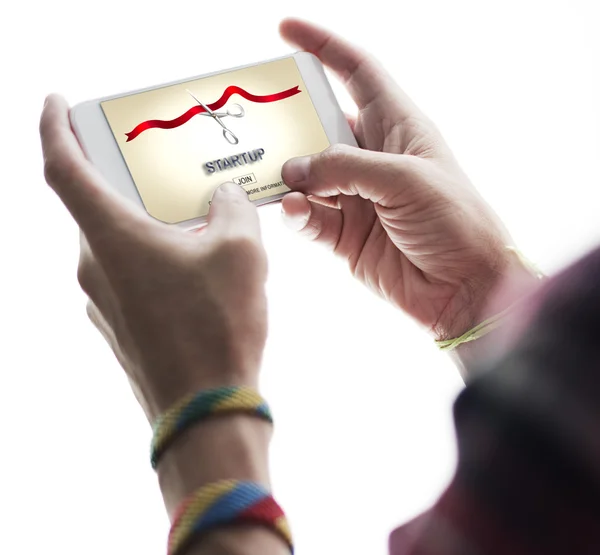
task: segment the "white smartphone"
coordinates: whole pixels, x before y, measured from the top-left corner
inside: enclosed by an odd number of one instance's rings
[[[285,57],[87,102],[75,106],[70,113],[71,125],[89,159],[118,191],[147,210],[151,216],[161,221],[191,230],[205,222],[212,196],[218,185],[232,180],[245,189],[251,201],[258,205],[278,200],[290,190],[281,179],[281,167],[291,157],[318,153],[336,142],[357,146],[352,130],[339,106],[319,60],[310,53],[299,52]]]

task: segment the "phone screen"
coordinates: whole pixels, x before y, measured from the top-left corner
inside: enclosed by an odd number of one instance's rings
[[[252,200],[270,197],[289,191],[281,179],[281,166],[291,157],[316,153],[328,147],[329,142],[294,58],[290,57],[245,68],[100,102],[102,109],[144,205],[150,215],[166,223],[179,223],[206,215],[215,189],[225,181],[233,181],[244,188]]]

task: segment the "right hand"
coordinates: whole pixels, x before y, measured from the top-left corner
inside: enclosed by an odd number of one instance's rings
[[[285,221],[303,235],[327,246],[348,261],[352,273],[378,294],[404,310],[443,339],[460,335],[477,323],[492,289],[511,266],[525,271],[517,259],[504,248],[513,242],[498,217],[478,193],[456,161],[437,128],[414,104],[374,59],[342,39],[312,24],[292,19],[280,24],[284,39],[315,55],[344,81],[359,108],[358,117],[350,121],[361,149],[338,144],[316,155],[287,161],[283,169],[283,178],[293,192],[284,197],[282,207]]]

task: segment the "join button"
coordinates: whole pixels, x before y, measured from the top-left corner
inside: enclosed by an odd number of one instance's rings
[[[257,183],[257,181],[253,173],[251,173],[243,176],[237,177],[232,179],[233,182],[238,185],[247,185]]]

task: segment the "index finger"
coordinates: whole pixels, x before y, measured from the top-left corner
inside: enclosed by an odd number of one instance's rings
[[[323,64],[335,72],[345,84],[358,107],[362,109],[381,97],[401,111],[400,117],[407,117],[420,114],[419,110],[412,100],[407,96],[373,57],[344,39],[324,28],[305,21],[293,18],[289,18],[282,21],[280,25],[280,33],[284,39],[300,48],[317,56]]]
[[[88,237],[92,239],[97,232],[113,225],[122,225],[125,220],[137,219],[141,223],[150,218],[143,218],[144,214],[128,205],[128,201],[111,189],[94,167],[85,157],[70,126],[68,105],[64,99],[57,95],[52,95],[47,98],[40,120],[40,132],[44,161],[44,171],[47,182],[57,194]]]

